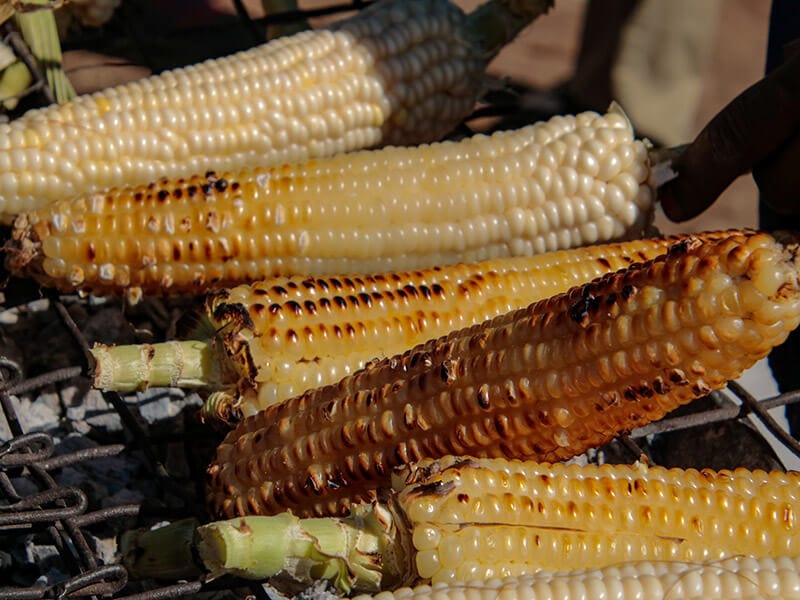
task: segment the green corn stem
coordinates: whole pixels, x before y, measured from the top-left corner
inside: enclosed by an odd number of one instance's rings
[[[481,40],[481,45],[486,56],[491,57],[495,55],[514,37],[537,18],[547,12],[554,5],[554,0],[491,0],[478,7],[468,15],[468,26],[473,32],[477,39]]]
[[[148,578],[170,580],[194,577],[202,574],[202,569],[195,561],[194,549],[197,541],[196,535],[198,523],[195,519],[187,519],[153,530],[140,530],[128,531],[122,534],[119,546],[123,559],[123,563],[132,579],[141,579]]]
[[[409,581],[413,563],[408,552],[404,551],[392,511],[383,504],[355,506],[350,515],[343,518],[315,518],[301,519],[289,513],[272,516],[249,516],[211,523],[197,529],[200,539],[198,546],[199,555],[212,576],[230,574],[249,579],[262,580],[278,576],[289,579],[301,585],[310,585],[317,580],[328,580],[344,595],[353,591],[374,592],[387,585],[394,585]]]
[[[105,391],[129,392],[145,390],[149,387],[178,387],[188,389],[208,388],[219,389],[231,386],[233,374],[225,369],[224,353],[218,352],[214,342],[206,340],[187,340],[152,344],[108,346],[98,344],[90,350],[90,360],[95,387]]]
[[[27,4],[44,6],[41,10],[33,10],[29,12],[16,12],[15,19],[18,27],[25,41],[33,54],[42,66],[49,86],[56,101],[62,103],[76,96],[75,90],[62,69],[62,53],[55,18],[52,10],[44,7],[49,6],[49,0],[28,0]]]

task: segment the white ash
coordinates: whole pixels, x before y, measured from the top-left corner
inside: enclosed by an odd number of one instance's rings
[[[155,388],[137,394],[136,405],[141,416],[148,424],[154,424],[178,416],[184,409],[196,409],[202,406],[203,402],[197,393],[187,393],[180,389],[162,388]]]
[[[38,565],[43,569],[49,569],[53,563],[59,560],[59,554],[56,546],[37,543],[34,543],[33,539],[27,538],[22,549],[25,561],[29,563]]]
[[[20,398],[12,396],[11,401],[15,409],[20,425],[26,433],[38,432],[57,432],[61,415],[60,404],[56,398],[54,403],[53,395],[43,395],[32,401],[30,398],[24,397]],[[12,437],[10,429],[4,418],[0,422],[0,442],[9,441]]]

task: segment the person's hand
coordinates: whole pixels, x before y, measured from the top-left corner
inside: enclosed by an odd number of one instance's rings
[[[708,208],[734,179],[751,170],[760,191],[762,200],[778,213],[800,215],[800,51],[795,53],[778,69],[743,92],[713,118],[697,137],[673,163],[673,169],[678,172],[678,177],[659,188],[659,196],[665,213],[672,221],[683,221],[693,218]]]

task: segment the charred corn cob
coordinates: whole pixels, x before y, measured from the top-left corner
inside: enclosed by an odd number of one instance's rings
[[[708,562],[658,561],[641,561],[600,569],[565,572],[540,573],[492,580],[485,582],[422,584],[414,588],[406,587],[373,595],[358,595],[354,600],[596,600],[613,598],[619,600],[800,600],[800,557],[783,556],[775,558],[738,557]]]
[[[199,387],[213,392],[207,407],[212,416],[230,422],[312,388],[334,383],[372,360],[394,355],[425,341],[565,291],[594,278],[665,253],[669,246],[686,238],[682,236],[607,244],[524,257],[499,259],[419,271],[315,278],[283,277],[222,291],[207,298],[205,310],[208,339],[133,346],[94,347],[94,387],[125,392],[160,386]],[[702,233],[704,240],[724,236],[725,232]]]
[[[795,556],[800,548],[800,473],[668,469],[638,465],[579,466],[449,456],[436,461],[424,460],[403,470],[394,480],[397,495],[388,494],[384,502],[354,506],[349,517],[302,519],[285,512],[273,517],[242,517],[201,526],[199,551],[212,575],[228,572],[261,580],[285,571],[299,578],[304,574],[333,579],[342,590],[392,588],[402,584],[476,581],[548,571],[599,568],[639,561],[678,561],[699,563],[746,555],[761,557]]]
[[[64,201],[21,216],[16,222],[7,264],[13,271],[34,276],[45,285],[94,293],[129,291],[134,298],[141,293],[193,292],[281,275],[314,275],[405,270],[512,255],[524,255],[619,239],[640,237],[652,218],[654,204],[646,144],[634,139],[629,121],[616,111],[603,116],[593,113],[556,118],[515,131],[413,148],[389,148],[312,161],[300,165],[170,181]]]
[[[12,123],[0,126],[0,216],[14,215],[77,194],[87,194],[117,186],[145,184],[165,176],[178,177],[211,169],[222,171],[297,161],[380,144],[408,144],[439,139],[468,114],[483,90],[484,68],[498,50],[552,2],[543,0],[524,3],[507,0],[494,0],[468,16],[447,0],[385,0],[323,31],[299,33],[243,52],[80,97],[66,105],[32,111]]]
[[[676,244],[668,254],[470,328],[466,328],[371,365],[334,385],[315,389],[245,419],[225,438],[208,470],[208,499],[212,515],[219,517],[291,511],[300,516],[337,514],[353,502],[372,501],[395,466],[445,454],[536,459],[548,461],[567,459],[726,384],[784,340],[800,321],[799,246],[794,242],[780,243],[768,233],[738,233],[719,241]]]

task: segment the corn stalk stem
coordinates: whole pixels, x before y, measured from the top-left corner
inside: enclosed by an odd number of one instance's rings
[[[480,6],[474,11],[468,15],[468,23],[470,27],[481,42],[484,53],[488,58],[494,56],[511,40],[521,31],[537,18],[547,12],[554,5],[554,0],[492,0]]]
[[[179,387],[189,389],[205,388],[220,389],[228,386],[230,373],[225,370],[225,362],[220,356],[213,341],[203,340],[187,340],[151,344],[110,346],[98,345],[90,350],[90,361],[94,387],[107,391],[111,390],[124,393],[143,390],[149,387]]]
[[[211,579],[228,574],[249,579],[264,580],[278,576],[304,586],[320,580],[328,580],[343,594],[355,591],[374,592],[386,585],[409,583],[409,573],[415,573],[410,550],[402,545],[407,537],[396,525],[397,515],[385,505],[376,504],[357,506],[347,517],[302,519],[288,512],[272,516],[251,516],[215,522],[198,527],[190,521],[177,522],[153,531],[127,533],[123,539],[126,567],[138,578],[190,573],[198,556]],[[184,549],[186,539],[191,539],[196,552]]]
[[[193,552],[197,542],[197,519],[185,519],[154,530],[137,530],[125,532],[120,538],[120,548],[125,566],[131,579],[152,578],[172,580],[183,578],[197,577],[203,571],[196,563]]]

